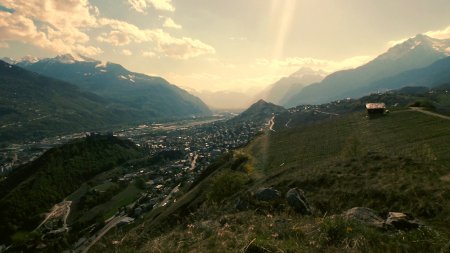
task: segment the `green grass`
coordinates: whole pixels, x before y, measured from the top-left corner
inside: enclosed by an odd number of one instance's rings
[[[110,182],[106,182],[104,183],[96,186],[93,188],[99,191],[105,191],[112,187],[117,185],[116,183]]]
[[[398,111],[381,118],[370,120],[362,113],[327,122],[301,126],[294,129],[260,137],[256,140],[246,149],[253,157],[257,157],[256,165],[260,170],[279,169],[281,164],[283,168],[295,166],[300,167],[323,163],[330,159],[334,159],[350,149],[355,149],[354,145],[358,144],[357,151],[362,154],[371,151],[392,155],[404,155],[415,156],[415,152],[425,152],[426,148],[440,160],[448,162],[450,149],[450,133],[450,122],[441,119],[411,111]]]
[[[385,231],[363,225],[356,222],[337,217],[321,217],[317,218],[296,216],[285,213],[263,215],[248,211],[235,214],[225,215],[215,214],[207,219],[198,218],[196,222],[180,225],[165,235],[146,241],[141,249],[141,252],[421,252],[425,251],[438,252],[448,247],[446,238],[434,230],[426,227],[410,231]],[[217,220],[227,220],[221,224]]]
[[[97,215],[101,215],[105,220],[111,217],[115,213],[117,212],[118,208],[124,206],[128,205],[137,199],[141,192],[133,183],[131,183],[120,192],[114,196],[111,200],[97,206],[91,209],[87,212],[79,219],[81,222],[90,220],[97,216]]]
[[[253,189],[263,185],[273,185],[285,191],[294,186],[304,189],[308,198],[319,213],[336,213],[355,206],[366,206],[374,208],[381,212],[394,211],[409,212],[430,222],[437,225],[440,229],[450,233],[444,221],[450,217],[450,185],[441,179],[450,173],[450,121],[411,111],[399,111],[382,118],[370,120],[358,114],[332,122],[328,122],[316,125],[306,126],[272,135],[261,137],[246,149],[252,157],[264,157],[257,166],[265,175],[254,185]]]

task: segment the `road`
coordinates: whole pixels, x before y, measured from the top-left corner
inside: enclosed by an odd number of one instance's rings
[[[90,241],[90,243],[83,249],[83,246],[80,246],[77,250],[82,250],[81,252],[84,253],[88,252],[90,248],[106,234],[109,230],[113,228],[120,222],[129,219],[129,217],[123,216],[119,216],[114,218],[107,224],[98,232],[87,241],[87,242]]]
[[[198,158],[198,154],[195,154],[195,155],[191,163],[191,166],[190,171],[193,171],[195,169],[196,165],[196,161]]]
[[[331,113],[318,110],[313,110],[316,112],[329,115],[339,116],[339,114],[335,113]]]
[[[292,121],[291,117],[285,125],[285,127],[288,127],[289,123]]]
[[[414,111],[420,112],[422,113],[433,116],[448,120],[450,120],[450,117],[448,116],[447,116],[433,112],[425,110],[425,109],[418,107],[409,107]]]
[[[275,132],[274,128],[273,130],[274,123],[275,125],[274,118],[275,120],[275,115],[273,116],[272,117],[267,124],[268,124],[269,128],[269,130]]]
[[[178,192],[181,184],[178,184],[177,186],[172,189],[172,190],[166,197],[158,206],[166,206],[169,202],[173,195],[174,194]]]
[[[70,209],[71,207],[72,201],[65,201],[64,199],[64,201],[57,204],[53,206],[52,210],[48,213],[45,219],[40,223],[36,229],[38,229],[49,220],[55,218],[63,217],[63,229],[66,230],[67,228],[67,219],[70,213]]]

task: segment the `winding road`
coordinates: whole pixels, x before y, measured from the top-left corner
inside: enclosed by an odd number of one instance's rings
[[[275,119],[275,115],[273,116],[272,117],[269,121],[268,124],[270,132],[271,131],[276,132],[273,128],[274,124],[275,124],[274,119]]]

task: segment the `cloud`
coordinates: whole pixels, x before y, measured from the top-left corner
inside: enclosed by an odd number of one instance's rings
[[[387,43],[388,48],[390,48],[394,46],[402,43],[409,39],[410,38],[401,38],[403,39],[396,40],[392,40],[388,42]]]
[[[5,42],[1,42],[0,40],[0,48],[9,48],[9,44]]]
[[[247,41],[248,40],[247,37],[235,37],[231,36],[233,37],[229,37],[229,40],[234,41]]]
[[[450,39],[450,26],[447,27],[441,30],[429,31],[424,34],[426,35],[434,38],[441,39]]]
[[[137,43],[149,42],[153,43],[154,51],[168,57],[179,59],[187,59],[207,54],[214,54],[215,50],[213,47],[201,41],[187,37],[177,38],[172,36],[161,29],[142,29],[132,24],[119,20],[103,18],[99,20],[100,25],[110,27],[116,35],[125,38],[121,41],[125,42],[122,45],[128,44],[132,42]],[[104,38],[100,36],[100,40],[113,44],[117,42],[113,40]]]
[[[322,70],[326,72],[333,72],[339,70],[354,68],[362,65],[368,62],[374,58],[370,56],[355,56],[338,61],[334,60],[329,60],[319,59],[307,57],[291,57],[283,59],[257,59],[255,64],[261,66],[261,65],[270,67],[276,69],[290,69],[294,70],[298,69],[302,67],[308,67],[315,70]]]
[[[103,50],[91,44],[89,32],[94,29],[103,29],[102,33],[96,37],[97,42],[108,43],[115,46],[124,46],[133,43],[150,43],[153,48],[153,52],[169,57],[179,59],[186,59],[206,54],[215,54],[215,48],[199,40],[187,37],[175,37],[160,29],[143,29],[124,21],[100,17],[99,9],[90,4],[88,0],[2,0],[3,9],[15,11],[0,11],[0,42],[4,45],[9,41],[19,41],[37,46],[44,49],[61,54],[67,53],[94,56],[100,54]],[[138,9],[144,10],[150,6],[158,10],[175,11],[171,0],[129,0],[130,4]],[[175,23],[171,18],[166,18],[163,26],[172,28],[181,29],[180,25]]]
[[[142,55],[145,57],[152,58],[156,56],[156,53],[151,51],[146,51],[142,52]]]
[[[174,22],[172,18],[167,17],[164,22],[163,25],[163,27],[170,28],[178,29],[182,29],[182,26]]]
[[[146,13],[147,9],[151,7],[152,7],[156,10],[173,12],[174,10],[175,12],[175,8],[173,5],[171,0],[127,0],[129,5],[131,6],[131,8],[138,12],[142,13]]]
[[[97,37],[97,41],[111,44],[115,46],[122,46],[130,44],[130,43],[132,39],[124,33],[117,31],[112,31],[108,33],[103,33],[99,36]]]
[[[68,1],[50,0],[3,0],[5,7],[14,10],[14,12],[0,12],[0,41],[12,41],[17,40],[31,44],[58,53],[63,53],[84,54],[89,56],[96,55],[102,52],[101,49],[88,45],[89,37],[84,31],[97,25],[96,15],[99,13],[97,8],[89,4],[88,0],[72,0]]]
[[[121,54],[125,56],[131,56],[133,54],[130,50],[126,49],[124,49],[120,51],[120,55]]]
[[[158,30],[153,36],[157,44],[156,50],[164,55],[172,58],[183,59],[187,59],[207,54],[213,54],[216,52],[213,47],[202,42],[198,40],[186,37],[180,38],[175,38],[170,36],[166,36],[161,30]]]

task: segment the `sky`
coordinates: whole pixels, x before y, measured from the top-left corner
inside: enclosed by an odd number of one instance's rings
[[[359,66],[369,61],[386,50],[397,42],[420,33],[426,33],[438,38],[450,38],[450,0],[228,0],[0,0],[0,57],[20,58],[26,55],[41,57],[53,57],[60,54],[84,55],[99,60],[119,63],[131,71],[160,76],[183,88],[208,91],[231,90],[245,92],[261,89],[305,66],[330,72]]]

